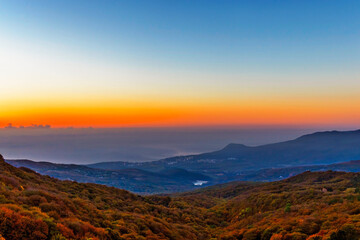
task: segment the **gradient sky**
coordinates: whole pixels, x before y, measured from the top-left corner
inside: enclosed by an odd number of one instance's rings
[[[34,1],[22,0],[10,1],[0,0],[0,127],[10,123],[15,125],[50,124],[55,127],[74,126],[114,127],[129,126],[250,125],[318,125],[357,126],[360,120],[360,1],[269,1],[213,1],[209,0],[189,1],[93,1],[89,0],[65,1]]]

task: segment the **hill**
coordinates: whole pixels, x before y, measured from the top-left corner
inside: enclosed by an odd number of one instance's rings
[[[360,239],[360,174],[339,172],[306,172],[282,181],[262,183],[234,182],[205,188],[190,192],[166,196],[139,196],[123,190],[96,184],[87,184],[60,180],[39,174],[26,168],[16,168],[8,164],[1,157],[0,162],[0,234],[6,239],[152,239],[221,239],[225,240],[240,239],[246,240],[265,239],[297,240],[306,239],[319,240]]]
[[[234,174],[229,173],[214,177],[210,177],[201,173],[191,172],[183,169],[173,168],[164,169],[157,172],[153,172],[137,169],[132,169],[110,170],[90,168],[85,166],[72,164],[57,164],[46,162],[36,162],[28,160],[5,160],[10,164],[17,167],[26,167],[44,175],[48,175],[63,180],[70,180],[87,183],[96,183],[125,189],[139,194],[172,193],[193,190],[202,187],[234,181],[250,181],[263,182],[276,181],[288,178],[307,171],[326,171],[331,170],[335,171],[356,172],[360,172],[360,160],[326,165],[314,165],[279,168],[271,168],[252,171],[243,171],[242,173]]]
[[[6,239],[113,239],[206,239],[208,234],[205,226],[198,225],[199,230],[195,230],[189,223],[187,216],[190,215],[189,210],[185,209],[181,210],[175,206],[169,207],[171,201],[170,197],[144,197],[119,189],[96,184],[84,184],[71,181],[63,181],[47,176],[43,176],[27,168],[16,168],[8,164],[0,156],[0,234]],[[191,212],[191,217],[201,217],[201,213],[197,216],[195,212]],[[199,223],[205,219],[199,219]]]
[[[41,174],[64,180],[69,180],[87,183],[97,183],[124,189],[137,193],[146,194],[178,192],[194,189],[198,187],[196,184],[200,181],[210,181],[211,178],[202,174],[191,172],[181,169],[168,169],[167,171],[157,172],[156,173],[134,168],[128,169],[114,170],[96,169],[81,165],[69,164],[57,164],[46,162],[36,162],[28,160],[6,160],[7,162],[16,167],[27,167]]]
[[[213,152],[195,155],[174,157],[152,162],[138,163],[114,162],[107,162],[87,165],[90,167],[105,169],[118,169],[135,168],[150,171],[156,171],[160,169],[173,168],[179,168],[195,172],[199,172],[215,178],[219,176],[241,174],[245,171],[253,171],[268,168],[279,168],[309,165],[330,164],[360,159],[360,130],[342,132],[338,131],[320,132],[302,136],[294,140],[283,142],[253,147],[246,146],[241,144],[230,144],[221,150]]]

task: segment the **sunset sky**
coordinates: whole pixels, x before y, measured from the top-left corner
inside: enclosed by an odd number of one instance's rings
[[[57,127],[183,126],[242,125],[315,125],[359,126],[360,117],[360,1],[214,1],[210,0],[188,1],[133,0],[125,1],[32,1],[24,0],[10,1],[0,0],[0,128],[10,123],[14,125],[47,124]]]

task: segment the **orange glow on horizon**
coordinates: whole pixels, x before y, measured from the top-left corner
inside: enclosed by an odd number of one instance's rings
[[[4,126],[11,122],[14,126],[28,126],[32,124],[47,124],[53,127],[138,127],[185,126],[239,125],[313,125],[321,124],[325,125],[334,124],[357,124],[360,120],[360,113],[354,111],[354,107],[360,103],[354,102],[350,104],[346,102],[317,101],[313,100],[301,101],[282,101],[278,100],[266,101],[258,101],[252,100],[247,102],[234,103],[228,102],[190,103],[186,104],[164,103],[128,103],[122,105],[118,103],[100,103],[91,105],[80,104],[72,106],[68,105],[59,106],[54,104],[50,106],[42,105],[38,105],[35,107],[30,104],[26,106],[13,106],[0,111],[0,126]]]

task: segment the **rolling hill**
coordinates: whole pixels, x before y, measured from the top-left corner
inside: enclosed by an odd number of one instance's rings
[[[190,192],[166,196],[139,196],[123,190],[102,185],[78,183],[71,181],[63,181],[39,174],[26,168],[16,168],[8,164],[0,156],[0,238],[25,240],[58,239],[161,239],[165,240],[196,239],[203,240],[214,239],[231,240],[235,239],[252,240],[260,239],[265,240],[323,240],[360,239],[360,174],[328,171],[324,172],[306,172],[282,181],[267,183],[235,182],[209,187]]]
[[[282,180],[299,174],[308,171],[329,171],[327,170],[350,172],[360,172],[360,160],[326,165],[314,165],[280,168],[271,168],[252,171],[245,171],[240,174],[226,174],[212,178],[201,173],[191,172],[183,169],[171,168],[157,172],[153,172],[137,169],[132,169],[110,170],[90,168],[82,165],[68,164],[57,164],[46,162],[36,162],[28,160],[5,160],[10,164],[16,167],[25,167],[33,170],[41,174],[64,180],[68,180],[86,183],[97,183],[120,188],[140,194],[171,193],[193,190],[202,187],[234,181],[245,181],[266,182]]]
[[[124,189],[137,193],[146,194],[152,193],[177,192],[194,189],[198,187],[197,182],[201,181],[206,182],[211,181],[211,178],[202,174],[174,168],[159,172],[149,172],[144,170],[131,168],[132,169],[113,170],[95,169],[81,165],[69,164],[57,164],[46,162],[36,162],[28,160],[6,160],[7,162],[16,167],[26,167],[44,175],[49,175],[49,176],[64,180],[68,180],[86,183],[97,183]]]

